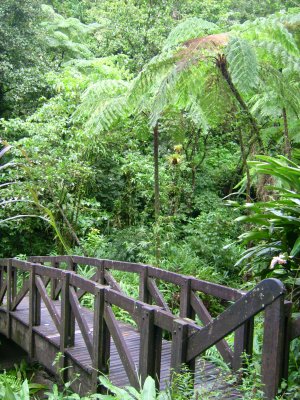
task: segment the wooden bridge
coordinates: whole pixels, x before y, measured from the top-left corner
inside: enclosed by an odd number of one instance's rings
[[[58,374],[56,360],[66,380],[73,381],[72,388],[81,394],[93,391],[104,392],[99,382],[99,374],[106,374],[117,386],[132,385],[138,389],[148,375],[154,377],[158,389],[166,387],[176,372],[180,372],[184,364],[192,373],[194,383],[201,393],[211,393],[211,398],[233,399],[242,398],[237,386],[228,383],[222,370],[203,358],[204,353],[214,345],[225,362],[235,372],[243,365],[243,353],[251,357],[253,345],[254,316],[264,311],[264,335],[262,348],[261,375],[266,399],[274,399],[281,379],[287,377],[289,342],[300,335],[300,320],[291,322],[291,304],[284,300],[285,291],[281,281],[267,278],[248,293],[145,265],[75,256],[37,256],[25,261],[6,259],[0,259],[0,332],[20,346],[29,354],[30,358],[36,360],[54,374]],[[123,292],[115,277],[132,273],[131,281],[139,286],[139,299],[134,298]],[[218,298],[227,309],[213,319],[203,300],[203,293],[207,299]],[[163,286],[172,286],[173,308],[163,295]],[[92,275],[88,280],[79,274],[83,269]],[[133,323],[125,323],[116,317],[121,314],[129,320]],[[230,346],[225,338],[234,335],[234,343]],[[74,379],[77,373],[81,379]]]

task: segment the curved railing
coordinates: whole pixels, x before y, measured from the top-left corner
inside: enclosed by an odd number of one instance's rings
[[[180,371],[182,364],[187,364],[191,370],[195,370],[195,359],[212,346],[216,346],[226,363],[236,370],[242,365],[242,356],[243,352],[252,355],[253,317],[265,309],[264,326],[264,336],[262,354],[262,377],[266,397],[271,400],[276,394],[280,380],[285,373],[288,359],[286,342],[287,326],[290,307],[284,303],[284,287],[280,281],[273,279],[266,279],[249,292],[245,293],[238,290],[146,265],[75,256],[31,256],[27,262],[14,259],[0,259],[0,307],[6,301],[6,336],[11,337],[11,325],[10,320],[14,311],[25,297],[29,294],[29,338],[27,348],[29,355],[34,356],[33,340],[34,328],[41,323],[41,299],[59,333],[60,351],[64,355],[74,344],[76,321],[92,361],[94,389],[102,390],[98,386],[98,373],[108,373],[110,353],[110,336],[114,342],[130,383],[136,387],[149,375],[154,377],[159,388],[161,364],[161,354],[163,331],[167,331],[172,339],[171,363],[170,368],[175,371]],[[129,313],[136,322],[140,333],[139,363],[136,367],[131,353],[123,338],[112,307],[116,306]],[[133,299],[123,292],[120,285],[112,274],[113,270],[139,274],[139,299]],[[225,311],[215,318],[211,316],[201,297],[201,292],[231,303]],[[168,282],[178,288],[178,315],[174,314],[159,288],[159,282]],[[88,292],[94,299],[94,323],[91,331],[81,309],[80,300]],[[94,274],[90,280],[76,274],[79,265],[95,268]],[[232,349],[225,339],[231,332],[235,332],[234,345]],[[60,298],[60,313],[53,302]],[[202,327],[196,323],[196,318],[201,321]],[[62,369],[66,366],[62,360]]]

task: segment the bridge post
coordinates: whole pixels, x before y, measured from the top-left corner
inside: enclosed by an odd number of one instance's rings
[[[6,335],[8,339],[9,338],[11,337],[11,317],[10,313],[12,306],[12,259],[9,259],[7,265],[7,331]]]
[[[171,356],[171,379],[173,379],[173,375],[181,372],[182,368],[182,364],[185,364],[192,374],[195,370],[195,360],[193,360],[188,363],[186,362],[187,352],[187,341],[189,330],[189,326],[190,324],[186,321],[179,319],[173,321],[172,339]]]
[[[147,376],[151,376],[155,381],[157,389],[159,389],[160,373],[161,360],[162,340],[162,330],[154,324],[155,308],[147,305],[145,305],[140,308],[140,322],[139,326],[140,334],[140,341],[139,364],[139,375],[141,379],[141,384],[143,385],[147,377]]]
[[[271,400],[275,398],[279,387],[283,371],[283,353],[284,345],[283,341],[285,336],[285,325],[284,302],[284,296],[282,295],[265,309],[264,334],[262,352],[262,368],[261,372],[262,376],[263,389],[265,394],[266,399]]]
[[[105,287],[96,287],[95,290],[94,311],[94,315],[93,344],[93,366],[92,379],[93,391],[102,393],[101,392],[105,393],[106,389],[102,387],[99,383],[99,374],[108,374],[109,370],[110,346],[110,333],[107,326],[104,318],[105,300]]]
[[[254,324],[254,318],[251,318],[235,331],[234,340],[234,351],[232,363],[233,370],[236,371],[243,367],[243,361],[242,357],[244,353],[247,355],[248,360],[250,360],[252,356],[253,352],[253,346]]]
[[[139,293],[139,300],[145,303],[151,304],[151,297],[150,293],[148,289],[148,267],[146,266],[144,266],[140,273]]]
[[[61,320],[60,345],[60,351],[62,354],[62,358],[60,367],[63,371],[63,379],[67,381],[67,376],[68,370],[66,369],[67,365],[66,358],[66,352],[65,354],[67,348],[74,345],[75,333],[75,321],[72,311],[70,301],[70,292],[69,288],[70,284],[70,278],[71,272],[65,272],[62,279],[61,309]]]
[[[41,298],[35,283],[36,275],[36,268],[34,264],[31,264],[30,278],[29,287],[29,354],[30,358],[34,358],[34,347],[33,338],[34,334],[33,329],[34,326],[40,325],[41,319]]]
[[[53,300],[57,300],[57,294],[56,296],[57,286],[57,279],[55,278],[51,278],[51,299]],[[55,261],[52,261],[52,268],[60,269],[59,268],[59,262]]]
[[[181,285],[180,298],[180,317],[183,318],[189,318],[193,319],[195,315],[194,311],[191,305],[191,279],[186,277]]]

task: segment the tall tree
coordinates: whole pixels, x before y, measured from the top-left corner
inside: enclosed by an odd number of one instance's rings
[[[43,74],[46,68],[46,61],[45,54],[43,50],[42,31],[39,25],[43,16],[40,0],[26,0],[22,1],[14,0],[2,0],[0,4],[0,35],[1,39],[0,46],[0,117],[4,117],[13,114],[23,114],[33,107],[35,101],[44,90],[44,83]]]

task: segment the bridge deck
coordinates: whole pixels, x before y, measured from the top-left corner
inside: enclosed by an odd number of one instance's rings
[[[224,373],[212,363],[198,358],[195,376],[195,381],[196,387],[200,389],[203,395],[211,393],[211,398],[234,399],[243,398],[238,390],[226,382]],[[36,340],[34,345],[41,348],[37,350],[37,361],[41,362],[48,369],[53,372],[53,359],[47,357],[43,352],[43,342],[51,343],[58,353],[60,345],[60,336],[52,320],[46,307],[42,301],[41,308],[41,325],[34,328],[35,334],[42,338],[42,341]],[[81,375],[85,372],[90,376],[93,369],[91,359],[85,344],[80,330],[77,324],[75,326],[75,346],[67,350],[68,355],[72,361],[71,365],[76,367],[76,371]],[[18,306],[17,310],[10,313],[12,320],[20,326],[16,330],[22,331],[18,338],[13,339],[27,351],[26,334],[28,330],[29,312],[29,300],[27,295]],[[120,387],[129,385],[129,381],[115,345],[111,338],[110,369],[109,378],[115,384]],[[125,341],[136,365],[138,365],[139,358],[140,336],[139,332],[131,325],[119,321],[119,325]],[[171,342],[163,339],[162,348],[161,377],[160,382],[161,388],[165,388],[169,381],[170,377]],[[86,308],[81,308],[91,332],[93,331],[93,312]],[[58,314],[60,313],[60,301],[54,301]],[[0,312],[5,312],[5,305],[0,308]]]

